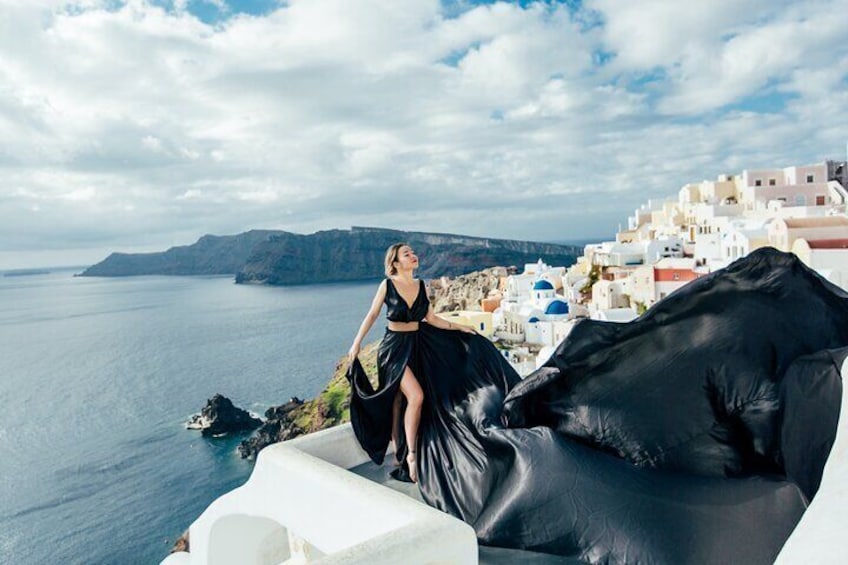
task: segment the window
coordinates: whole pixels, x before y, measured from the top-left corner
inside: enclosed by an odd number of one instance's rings
[[[806,176],[806,182],[809,183],[813,183],[814,181],[814,175],[811,174]]]
[[[816,198],[816,206],[824,206],[825,204],[825,196],[823,195],[817,195]]]
[[[480,325],[480,331],[484,331],[485,327],[485,324],[481,322]]]
[[[769,186],[775,186],[776,184],[776,179],[772,179],[774,178],[770,179],[769,180]]]
[[[762,180],[760,179],[755,179],[754,186],[758,186],[756,187],[762,186]]]
[[[795,205],[798,206],[805,206],[806,204],[806,196],[802,194],[797,194],[795,197]]]

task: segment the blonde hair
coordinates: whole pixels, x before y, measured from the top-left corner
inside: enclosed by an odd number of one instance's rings
[[[399,242],[390,246],[387,250],[384,263],[386,277],[397,274],[397,268],[393,265],[398,259],[399,252],[401,248],[409,245],[405,242]]]

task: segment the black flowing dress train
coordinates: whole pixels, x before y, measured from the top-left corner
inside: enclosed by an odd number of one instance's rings
[[[763,248],[726,268],[689,283],[628,325],[582,320],[544,365],[522,381],[490,341],[482,336],[438,329],[422,322],[416,332],[386,332],[378,354],[378,387],[374,391],[358,359],[347,370],[352,383],[351,420],[357,438],[375,463],[381,464],[391,436],[392,406],[405,367],[410,366],[424,392],[418,451],[419,485],[424,501],[473,525],[482,544],[557,554],[592,563],[771,563],[815,494],[835,436],[842,390],[840,366],[848,354],[848,294],[803,265],[794,255]],[[386,300],[390,320],[418,321],[428,312],[423,282],[417,299],[410,307],[389,281]]]

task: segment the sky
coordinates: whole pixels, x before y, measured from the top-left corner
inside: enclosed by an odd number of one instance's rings
[[[154,251],[189,244],[204,234],[236,234],[256,227],[306,233],[355,225],[544,241],[610,238],[643,201],[675,196],[681,185],[747,169],[783,167],[845,158],[848,133],[848,0],[615,0],[488,2],[457,0],[0,0],[0,269],[91,264],[114,252]]]

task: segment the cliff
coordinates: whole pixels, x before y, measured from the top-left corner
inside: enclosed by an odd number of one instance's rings
[[[386,248],[397,241],[406,241],[415,248],[423,266],[417,273],[419,277],[454,276],[494,265],[521,265],[542,258],[549,264],[571,265],[583,250],[576,247],[556,244],[371,228],[354,227],[350,230],[330,230],[304,235],[280,231],[255,230],[234,236],[205,236],[193,245],[172,248],[160,253],[132,254],[114,253],[101,262],[85,270],[81,276],[125,276],[150,274],[183,275],[234,274],[237,283],[255,283],[279,285],[372,279],[383,277],[383,261]]]
[[[399,241],[407,241],[418,254],[422,268],[417,271],[418,277],[454,276],[497,264],[516,265],[537,261],[541,256],[549,264],[571,265],[582,251],[575,247],[545,243],[472,237],[468,236],[355,227],[350,230],[328,230],[306,236],[291,234],[273,235],[265,242],[258,245],[253,254],[236,275],[236,282],[259,282],[273,285],[370,279],[382,277],[385,251],[392,244]]]
[[[481,311],[481,301],[489,296],[490,292],[498,290],[501,278],[511,274],[509,269],[502,267],[494,267],[461,275],[451,280],[434,279],[430,284],[431,294],[431,301],[435,312],[447,312],[460,310]]]
[[[104,260],[82,272],[80,276],[123,276],[146,275],[214,275],[233,274],[239,270],[259,243],[266,241],[273,235],[284,232],[265,230],[252,230],[241,234],[230,236],[205,235],[192,245],[173,247],[163,252],[133,254],[113,253]]]

